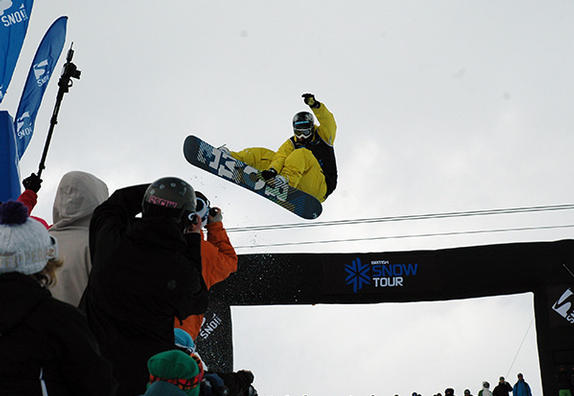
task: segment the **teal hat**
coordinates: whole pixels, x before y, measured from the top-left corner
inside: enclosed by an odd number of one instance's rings
[[[179,350],[171,350],[156,354],[148,360],[148,370],[150,374],[150,381],[148,387],[154,383],[160,381],[171,383],[184,391],[189,396],[198,396],[200,391],[200,383],[202,379],[202,374],[195,360],[190,356]]]
[[[179,328],[174,328],[175,346],[181,347],[186,349],[192,353],[196,353],[196,346],[192,338],[189,333],[184,330]]]

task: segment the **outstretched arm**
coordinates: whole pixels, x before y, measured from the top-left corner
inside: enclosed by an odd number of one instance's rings
[[[215,208],[217,211],[215,216],[209,216],[207,227],[207,240],[202,245],[202,258],[204,261],[203,274],[208,288],[214,284],[224,280],[233,272],[237,271],[237,264],[238,260],[237,255],[233,247],[223,226],[221,211],[219,208]]]
[[[92,260],[98,246],[109,246],[116,241],[121,240],[120,235],[124,233],[131,219],[141,211],[141,203],[145,192],[149,184],[128,187],[115,191],[111,196],[94,210],[90,224],[89,235],[89,243]]]
[[[332,146],[334,142],[336,134],[336,123],[333,114],[328,110],[324,104],[315,99],[314,94],[307,93],[302,95],[306,104],[310,107],[314,114],[317,118],[320,124],[318,128],[318,133],[322,140],[328,144]]]

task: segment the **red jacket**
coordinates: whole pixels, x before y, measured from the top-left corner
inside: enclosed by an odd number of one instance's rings
[[[201,248],[202,270],[202,274],[206,285],[208,289],[213,285],[226,279],[229,275],[237,270],[237,266],[238,258],[223,226],[222,222],[216,222],[207,224],[207,241],[203,237],[203,231],[202,234]],[[175,319],[175,326],[184,330],[189,333],[194,340],[197,338],[203,321],[203,315],[190,315],[180,324],[179,320]]]
[[[37,202],[37,195],[34,191],[26,189],[18,198],[17,200],[27,207],[29,216],[43,224],[49,230],[49,225],[44,219],[30,215]]]

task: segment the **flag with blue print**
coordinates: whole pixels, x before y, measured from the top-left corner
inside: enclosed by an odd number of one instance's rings
[[[38,48],[31,67],[28,76],[20,101],[16,116],[14,128],[16,132],[19,159],[23,155],[33,135],[35,120],[45,91],[56,65],[65,43],[67,21],[67,17],[60,17],[54,22],[46,33]]]
[[[13,120],[8,111],[0,111],[0,202],[17,199],[20,194],[19,160],[17,152],[15,135],[13,127]]]
[[[33,0],[0,0],[0,104],[5,95],[12,77],[27,31],[30,15],[32,10]]]

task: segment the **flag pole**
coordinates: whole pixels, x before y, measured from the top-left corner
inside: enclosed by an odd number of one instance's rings
[[[73,43],[68,51],[65,66],[64,64],[64,69],[58,83],[59,89],[57,95],[56,101],[50,122],[50,126],[44,147],[42,157],[39,165],[38,176],[40,178],[42,172],[45,167],[45,162],[55,125],[58,123],[57,119],[61,104],[65,93],[69,92],[69,88],[73,86],[72,78],[76,79],[80,79],[81,72],[72,61],[74,50],[72,49]]]

